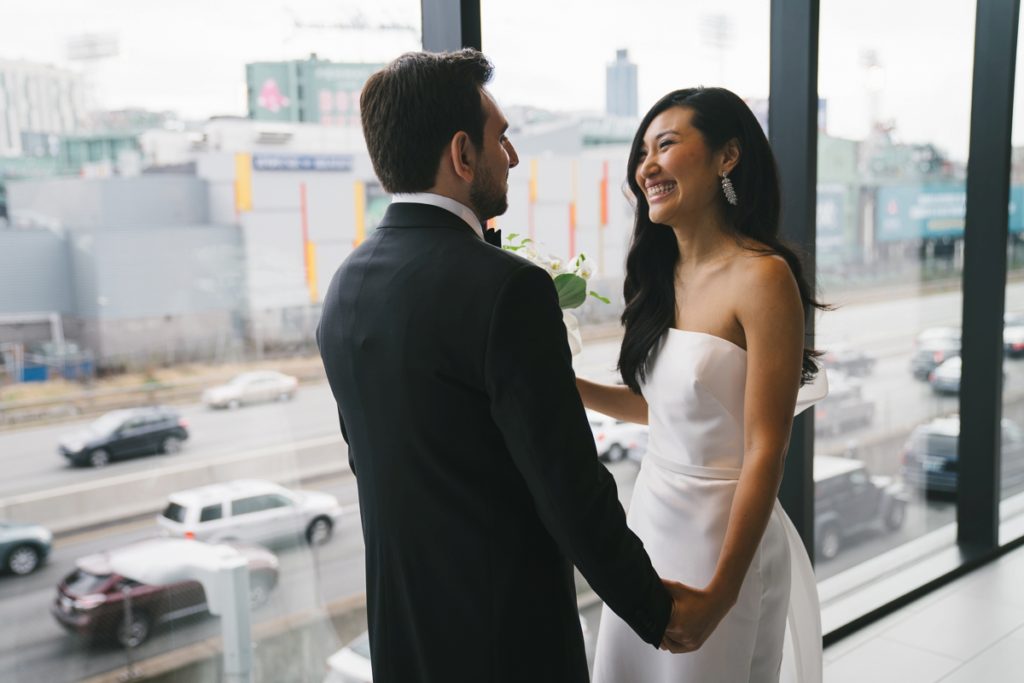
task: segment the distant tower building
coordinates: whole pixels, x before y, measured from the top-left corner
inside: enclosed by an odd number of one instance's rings
[[[618,49],[616,53],[616,61],[606,66],[606,113],[613,116],[634,117],[638,116],[638,87],[637,66],[629,61],[627,49]]]

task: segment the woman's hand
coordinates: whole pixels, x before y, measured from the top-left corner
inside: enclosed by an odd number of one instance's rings
[[[673,600],[673,609],[669,629],[664,633],[661,649],[677,652],[691,652],[700,648],[732,607],[734,601],[705,589],[696,589],[678,582],[662,579]]]

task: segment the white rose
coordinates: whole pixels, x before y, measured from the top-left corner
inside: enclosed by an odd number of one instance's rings
[[[585,280],[589,280],[593,274],[593,270],[589,263],[584,262],[579,268],[577,274]]]

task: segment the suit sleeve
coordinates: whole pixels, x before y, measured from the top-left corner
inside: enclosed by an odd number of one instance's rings
[[[347,433],[343,415],[339,406],[338,411],[339,424],[342,436],[349,449],[348,454],[348,459],[350,470],[354,476],[356,474],[355,464],[351,452],[351,445]]]
[[[510,276],[499,294],[493,310],[485,362],[485,373],[492,417],[501,431],[507,447],[530,490],[541,519],[564,553],[569,557],[601,598],[648,643],[659,646],[671,613],[671,600],[640,541],[628,527],[612,476],[598,461],[593,438],[576,385],[564,326],[552,280],[542,269],[525,265]]]
[[[348,436],[343,415],[341,411],[340,405],[337,405],[337,410],[340,430],[343,438],[349,448],[348,455],[348,460],[351,472],[355,475],[356,471],[354,461],[351,452],[351,445]],[[322,357],[324,348],[321,337],[322,329],[322,321],[317,326],[315,333],[318,348]]]

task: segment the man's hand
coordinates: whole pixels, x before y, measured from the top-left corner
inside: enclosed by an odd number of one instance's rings
[[[695,589],[678,582],[662,579],[673,600],[672,612],[660,648],[677,654],[695,651],[701,647],[727,613],[732,604],[715,597],[708,591]]]

